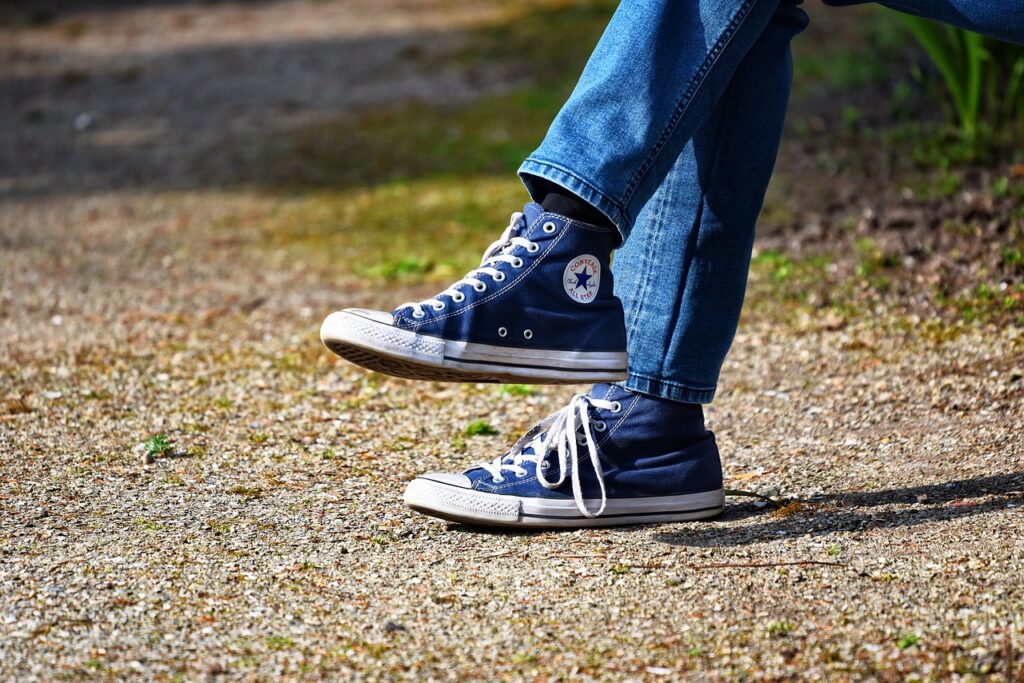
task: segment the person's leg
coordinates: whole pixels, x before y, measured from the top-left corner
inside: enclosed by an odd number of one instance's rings
[[[945,23],[1005,41],[1024,45],[1024,4],[1018,1],[994,0],[881,0],[877,3],[895,10]],[[825,0],[826,4],[835,5],[866,4],[869,0]]]
[[[756,221],[775,160],[787,105],[791,74],[790,40],[807,25],[806,13],[788,1],[781,6],[738,68],[708,120],[689,141],[649,202],[639,214],[633,234],[615,256],[616,287],[626,310],[629,375],[624,386],[639,391],[683,402],[706,403],[712,401],[720,369],[733,338],[743,302]]]
[[[621,380],[627,376],[625,325],[621,302],[614,296],[609,263],[612,250],[628,232],[633,220],[724,91],[738,64],[770,21],[780,0],[623,0],[598,45],[574,94],[556,119],[540,149],[526,161],[521,172],[537,203],[551,201],[581,209],[576,196],[595,207],[610,220],[597,222],[561,215],[534,203],[515,215],[504,235],[488,249],[480,267],[432,298],[403,305],[390,312],[347,309],[329,315],[321,327],[321,340],[335,353],[367,368],[406,378],[448,381],[575,382]],[[552,184],[571,191],[561,197],[549,191]]]
[[[773,16],[738,67],[710,116],[680,154],[651,199],[638,215],[632,235],[615,257],[616,289],[626,304],[630,358],[626,388],[601,383],[535,427],[501,457],[459,473],[426,473],[409,484],[404,499],[410,507],[430,515],[485,525],[571,527],[701,519],[717,515],[723,508],[722,470],[714,435],[704,426],[701,402],[711,401],[720,364],[733,336],[743,295],[755,221],[777,150],[790,82],[789,40],[806,25],[806,15],[787,0]]]
[[[535,201],[541,201],[551,183],[565,188],[605,213],[627,238],[639,214],[728,86],[735,70],[768,25],[779,6],[779,0],[624,0],[619,6],[587,64],[575,90],[550,127],[540,147],[522,164],[519,173]]]

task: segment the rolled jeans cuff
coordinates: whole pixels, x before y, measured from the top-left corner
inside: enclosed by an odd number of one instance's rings
[[[674,381],[649,377],[630,372],[626,380],[617,384],[629,390],[678,402],[698,404],[710,404],[713,400],[716,391],[716,387],[706,388],[695,388]]]
[[[632,226],[632,220],[623,206],[612,199],[592,182],[566,167],[531,156],[520,165],[518,174],[534,201],[540,202],[543,198],[532,180],[533,177],[541,178],[568,190],[605,214],[617,228],[623,241],[626,239]]]

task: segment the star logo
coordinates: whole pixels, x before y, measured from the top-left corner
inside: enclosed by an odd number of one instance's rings
[[[563,287],[568,296],[579,303],[589,303],[595,299],[600,287],[601,264],[595,256],[588,254],[584,254],[573,258],[568,262],[563,273]]]
[[[588,286],[588,282],[593,276],[588,272],[585,266],[583,272],[575,273],[576,281],[574,289],[582,288],[586,290]]]

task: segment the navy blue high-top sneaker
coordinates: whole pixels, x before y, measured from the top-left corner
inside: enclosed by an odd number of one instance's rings
[[[479,382],[575,383],[618,380],[626,377],[627,363],[624,317],[621,302],[614,295],[609,258],[620,237],[615,229],[586,224],[544,211],[540,205],[531,203],[515,215],[500,239],[487,248],[480,266],[433,298],[401,305],[391,313],[351,308],[330,314],[321,326],[322,343],[343,358],[372,370],[409,379]]]
[[[472,524],[527,527],[586,527],[692,520],[715,516],[723,510],[722,470],[714,435],[705,428],[701,407],[633,393],[616,385],[598,384],[587,394],[577,394],[568,405],[533,427],[506,454],[461,473],[427,473],[415,479],[406,487],[405,504],[428,515]]]

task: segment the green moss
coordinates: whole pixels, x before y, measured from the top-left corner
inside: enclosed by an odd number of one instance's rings
[[[484,419],[477,419],[470,423],[466,428],[464,432],[465,436],[487,436],[496,435],[500,432]]]

